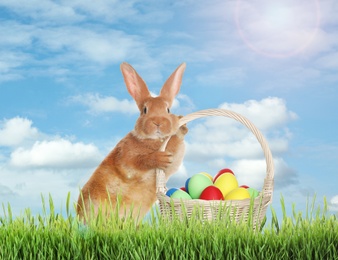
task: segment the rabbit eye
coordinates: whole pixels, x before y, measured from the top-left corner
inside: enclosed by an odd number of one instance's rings
[[[167,107],[167,112],[170,113],[170,109],[168,108]]]
[[[145,115],[147,112],[147,107],[144,107],[143,112]]]

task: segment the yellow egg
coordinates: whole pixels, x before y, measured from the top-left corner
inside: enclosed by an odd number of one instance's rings
[[[205,172],[200,172],[200,174],[202,174],[206,176],[212,181],[213,181],[213,178],[209,173]]]
[[[224,199],[227,200],[241,200],[250,198],[250,194],[247,189],[240,187],[233,190],[226,195]]]
[[[231,191],[237,188],[238,188],[238,183],[236,178],[233,174],[229,173],[224,173],[217,178],[214,184],[216,187],[220,189],[224,197]]]

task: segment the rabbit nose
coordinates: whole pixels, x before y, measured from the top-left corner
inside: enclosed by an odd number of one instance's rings
[[[160,127],[161,124],[159,122],[153,121],[153,124],[158,127]]]

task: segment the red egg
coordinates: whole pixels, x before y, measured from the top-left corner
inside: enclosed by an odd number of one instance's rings
[[[186,192],[186,188],[185,187],[181,187],[180,189]]]
[[[223,168],[225,169],[221,169],[214,178],[213,181],[214,182],[215,182],[217,178],[221,175],[225,173],[230,173],[234,175],[233,171],[227,168]]]
[[[250,187],[246,185],[241,185],[240,187],[247,189]]]
[[[214,186],[209,186],[203,190],[199,198],[199,199],[206,200],[224,200],[223,194],[222,193],[219,188],[218,188]]]

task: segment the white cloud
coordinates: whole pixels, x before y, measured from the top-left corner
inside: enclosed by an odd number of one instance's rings
[[[284,100],[280,98],[274,97],[271,97],[260,100],[262,101],[251,100],[247,101],[243,104],[238,104],[234,103],[230,104],[229,103],[225,103],[220,106],[221,108],[231,110],[241,114],[248,118],[251,121],[261,130],[271,130],[280,127],[284,125],[290,121],[297,119],[297,115],[293,112],[288,110]]]
[[[239,158],[243,157],[256,158],[261,154],[261,150],[259,146],[255,140],[251,137],[247,137],[242,140],[230,140],[231,136],[225,134],[214,129],[209,129],[204,132],[204,136],[199,134],[199,141],[196,139],[187,144],[187,158],[194,161],[200,161],[203,159],[211,159],[217,157],[226,157]],[[191,131],[191,134],[195,134],[195,131]],[[223,134],[224,139],[221,139]],[[216,137],[220,137],[219,139]]]
[[[88,18],[94,19],[98,19],[102,22],[116,23],[122,19],[149,21],[153,21],[156,17],[158,22],[167,20],[170,15],[168,11],[161,11],[160,14],[153,12],[143,13],[139,11],[136,4],[141,1],[135,0],[114,1],[108,0],[102,0],[98,2],[94,2],[89,0],[64,0],[56,2],[49,0],[40,1],[38,0],[33,0],[29,2],[20,3],[15,1],[3,0],[0,5],[22,16],[31,18],[35,22],[44,24],[49,23],[77,23],[82,22]],[[150,7],[153,3],[149,3]]]
[[[71,196],[70,200],[71,204],[71,210],[73,210],[73,202],[76,202],[80,186],[79,180],[86,176],[86,182],[94,169],[31,169],[24,169],[6,168],[1,171],[0,195],[4,195],[1,199],[1,203],[5,204],[10,203],[12,212],[14,216],[18,216],[23,212],[25,208],[29,208],[33,214],[40,213],[42,212],[42,207],[41,196],[44,196],[46,204],[48,205],[48,196],[51,195],[55,206],[56,212],[60,213],[61,208],[63,213],[65,213],[66,200],[68,192],[71,192]],[[1,189],[5,186],[5,190]]]
[[[84,105],[89,108],[89,112],[94,114],[110,112],[118,112],[128,114],[137,114],[139,111],[136,104],[134,100],[126,100],[128,99],[119,100],[112,96],[102,96],[98,94],[87,93],[82,95],[75,96],[70,98],[70,101],[74,103],[79,103]]]
[[[231,168],[234,172],[240,186],[241,185],[247,185],[254,188],[259,189],[261,189],[263,185],[264,179],[266,176],[266,164],[265,160],[258,160],[239,159],[241,160],[236,160],[232,165],[231,163]]]
[[[18,66],[22,63],[21,62],[18,58],[14,53],[0,53],[0,57],[1,61],[0,62],[0,74],[5,73]]]
[[[336,195],[332,197],[329,202],[329,209],[333,211],[338,211],[338,195]]]
[[[33,122],[29,119],[18,117],[13,118],[0,121],[0,146],[7,146],[13,149],[10,154],[10,159],[3,155],[0,156],[0,161],[5,162],[8,160],[9,164],[14,167],[29,168],[87,168],[98,164],[102,156],[96,146],[92,144],[85,144],[81,142],[74,143],[69,140],[55,136],[51,136],[41,133],[37,128],[32,126]]]
[[[245,184],[249,186],[257,189],[261,189],[263,187],[264,179],[266,176],[266,167],[267,165],[265,159],[251,160],[245,159],[241,159],[233,162],[230,167],[231,167],[236,175],[238,181],[241,185]],[[294,170],[290,168],[282,158],[274,158],[274,189],[280,189],[289,185],[298,183],[297,176]]]
[[[317,59],[316,64],[319,67],[325,69],[334,70],[335,72],[338,68],[338,52],[334,52],[327,55],[323,55],[323,56]]]
[[[101,158],[101,155],[97,147],[92,144],[84,144],[80,142],[72,143],[68,140],[62,139],[57,140],[47,141],[38,141],[30,148],[18,148],[11,153],[10,164],[15,167],[28,168],[36,167],[39,168],[52,168],[56,169],[61,168],[85,168],[92,167],[98,164]]]
[[[192,112],[195,108],[195,106],[193,102],[190,98],[190,97],[184,94],[180,94],[180,92],[177,97],[174,100],[172,107],[172,112],[176,114],[186,115],[187,114]]]
[[[32,127],[33,122],[31,120],[19,117],[14,118],[1,121],[0,122],[0,146],[15,146],[23,144],[26,141],[33,140],[37,138],[39,134],[38,128]]]
[[[260,88],[260,92],[265,93],[279,92],[284,94],[291,93],[296,90],[302,88],[306,91],[312,87],[316,84],[323,85],[324,80],[326,82],[330,76],[319,69],[311,66],[304,67],[300,66],[281,67],[277,66],[272,68],[274,75],[272,78],[268,77],[266,79],[259,87]],[[278,77],[278,81],[274,80]]]
[[[93,73],[98,72],[112,64],[121,62],[127,59],[131,60],[135,59],[148,62],[154,60],[150,57],[145,41],[141,37],[136,34],[132,35],[120,30],[116,30],[111,27],[97,24],[93,26],[86,24],[67,23],[67,17],[76,20],[78,15],[67,15],[67,10],[73,10],[71,9],[57,5],[62,9],[57,9],[53,8],[56,4],[50,1],[45,1],[44,4],[38,4],[20,5],[10,2],[6,3],[2,2],[1,4],[20,13],[20,18],[26,14],[34,15],[34,10],[37,16],[45,14],[52,19],[48,13],[53,12],[55,17],[59,19],[50,24],[46,21],[46,17],[42,17],[30,25],[22,24],[19,18],[15,21],[8,20],[0,24],[0,33],[7,36],[0,39],[0,45],[2,50],[0,53],[0,81],[11,80],[29,76],[31,72],[51,75],[61,77],[74,74],[74,66],[76,69],[77,73]],[[83,19],[87,20],[91,18],[84,15]]]
[[[41,23],[45,23],[47,21],[67,22],[71,22],[80,21],[83,16],[76,14],[72,8],[68,6],[56,3],[52,1],[46,0],[48,1],[31,0],[33,1],[19,3],[19,2],[7,0],[3,0],[0,4],[1,6],[6,8],[22,16],[31,17],[29,18],[35,19]]]
[[[0,31],[1,35],[6,35],[6,37],[2,37],[0,41],[0,46],[5,47],[10,47],[29,46],[32,42],[32,32],[35,26],[31,25],[21,24],[15,21],[3,21],[0,25]]]
[[[52,194],[55,205],[58,209],[62,203],[63,209],[68,191],[71,191],[72,201],[75,201],[78,194],[78,190],[84,179],[87,181],[90,175],[103,158],[102,154],[94,144],[86,144],[82,142],[75,142],[57,136],[44,134],[34,127],[31,120],[19,117],[7,119],[0,122],[0,146],[8,146],[1,151],[0,158],[0,170],[1,174],[0,185],[0,195],[5,206],[9,201],[13,212],[16,217],[26,208],[30,208],[33,213],[41,212],[41,195],[48,199],[48,194]]]
[[[101,21],[112,22],[119,22],[117,21],[128,19],[128,21],[147,23],[151,23],[154,21],[161,23],[168,20],[172,16],[170,11],[165,9],[159,8],[152,8],[159,2],[155,1],[148,1],[146,2],[138,0],[132,0],[118,1],[104,0],[99,2],[95,2],[88,0],[76,0],[68,1],[64,0],[62,4],[72,7],[74,11],[78,13],[85,14],[90,17],[96,19],[100,19]],[[140,2],[142,2],[143,6],[148,6],[148,12],[143,12],[138,8]]]
[[[30,55],[20,52],[16,52],[8,50],[9,51],[1,51],[0,54],[0,83],[3,82],[12,80],[16,80],[22,78],[21,72],[17,70],[30,59]],[[0,45],[1,47],[1,42]]]
[[[76,63],[80,61],[87,60],[100,65],[106,65],[115,62],[119,62],[125,59],[127,55],[132,55],[141,50],[147,52],[139,41],[136,36],[129,35],[121,31],[110,29],[104,29],[96,28],[95,30],[86,28],[82,28],[71,26],[62,26],[55,28],[41,29],[36,31],[36,36],[43,47],[52,52],[54,52],[56,57],[60,56],[65,58],[69,57],[68,62]]]
[[[11,190],[8,186],[2,185],[0,182],[0,195],[4,197],[6,196],[10,196],[15,194],[14,193],[12,189]]]
[[[337,1],[333,0],[326,0],[324,1],[320,1],[320,10],[322,15],[321,16],[321,24],[332,26],[337,24],[338,22],[338,17],[335,15],[333,14],[336,14],[338,10],[338,5]]]

